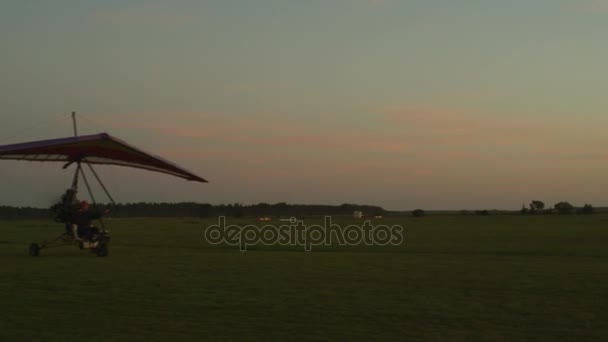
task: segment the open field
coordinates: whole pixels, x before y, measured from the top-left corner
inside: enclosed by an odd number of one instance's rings
[[[383,224],[402,224],[405,228],[405,242],[400,247],[323,247],[306,254],[301,248],[261,247],[242,253],[235,247],[210,246],[203,241],[203,228],[216,221],[153,219],[113,220],[108,225],[112,235],[109,258],[99,258],[73,247],[44,250],[38,259],[27,255],[27,244],[59,234],[62,228],[54,223],[38,221],[0,221],[0,341],[60,341],[85,339],[90,341],[219,340],[432,340],[540,341],[573,340],[600,341],[608,338],[608,215],[529,217],[516,216],[393,218],[383,220]],[[250,223],[254,221],[228,219],[232,223]]]

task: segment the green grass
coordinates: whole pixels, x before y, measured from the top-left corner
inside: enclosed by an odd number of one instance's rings
[[[109,223],[112,239],[109,258],[96,258],[91,253],[71,247],[44,250],[38,259],[27,255],[28,243],[57,235],[62,228],[54,223],[25,221],[0,222],[0,341],[62,341],[87,339],[91,341],[220,340],[287,340],[532,341],[603,341],[608,337],[608,215],[589,216],[496,217],[439,217],[387,219],[382,223],[405,225],[405,243],[398,247],[322,247],[307,253],[298,248],[260,246],[243,254],[235,247],[206,245],[203,240],[203,227],[215,221],[149,219],[115,220]]]

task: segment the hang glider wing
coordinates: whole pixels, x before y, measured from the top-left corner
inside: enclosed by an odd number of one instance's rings
[[[110,165],[115,165],[142,169],[165,173],[192,181],[207,182],[206,180],[162,158],[147,153],[120,140],[105,133],[92,135],[71,137],[0,146],[0,159],[36,161],[51,161],[68,163],[66,165],[76,162],[87,162],[91,164]]]

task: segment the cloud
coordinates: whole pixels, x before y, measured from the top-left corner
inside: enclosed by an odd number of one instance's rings
[[[152,121],[142,121],[138,119],[127,119],[143,117],[137,114],[123,114],[121,119],[103,119],[103,124],[117,128],[127,128],[147,131],[156,135],[161,135],[173,141],[177,138],[198,140],[202,143],[211,143],[226,149],[238,147],[250,150],[302,152],[314,152],[318,155],[346,152],[357,153],[380,153],[397,154],[409,152],[409,145],[403,142],[398,135],[394,136],[371,132],[364,129],[350,130],[346,129],[337,131],[331,128],[321,127],[317,124],[299,122],[276,115],[265,114],[240,116],[236,114],[223,114],[223,118],[203,113],[196,114],[190,113],[187,120],[176,119],[180,115],[170,114],[163,115]]]
[[[514,144],[547,133],[553,133],[563,128],[557,123],[548,124],[541,120],[526,118],[521,115],[514,115],[490,113],[482,113],[470,110],[457,109],[411,108],[388,108],[381,111],[386,121],[392,125],[403,128],[409,128],[420,134],[420,138],[445,142],[472,144],[484,142],[493,142],[497,144]]]
[[[599,119],[582,119],[574,113],[569,117],[553,118],[541,115],[501,114],[459,109],[395,107],[379,111],[387,124],[393,130],[402,132],[412,138],[404,140],[415,150],[436,156],[438,160],[457,162],[482,163],[500,165],[510,167],[509,163],[516,163],[532,165],[546,165],[551,162],[571,163],[577,161],[584,162],[588,165],[606,165],[605,153],[602,149],[608,142],[608,137],[601,131],[607,122]]]
[[[281,163],[297,164],[299,159],[344,162],[362,159],[393,165],[404,165],[414,162],[429,170],[465,161],[487,165],[503,165],[509,158],[532,164],[560,160],[567,161],[580,160],[588,162],[601,161],[604,154],[600,147],[608,143],[598,123],[575,120],[552,120],[535,116],[489,114],[472,110],[423,107],[394,107],[378,110],[381,120],[369,118],[367,125],[361,127],[324,125],[286,115],[262,113],[182,113],[157,115],[145,121],[139,119],[151,115],[135,114],[123,114],[119,120],[104,119],[104,124],[137,132],[146,131],[141,136],[155,149],[160,149],[162,155],[184,161],[204,159],[226,164],[241,164],[247,167]]]

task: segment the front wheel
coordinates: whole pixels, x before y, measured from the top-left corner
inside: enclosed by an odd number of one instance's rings
[[[96,255],[99,257],[104,257],[108,256],[109,252],[107,243],[101,241],[96,249]]]
[[[29,255],[32,256],[39,256],[40,249],[39,245],[35,243],[31,243],[29,247]]]

